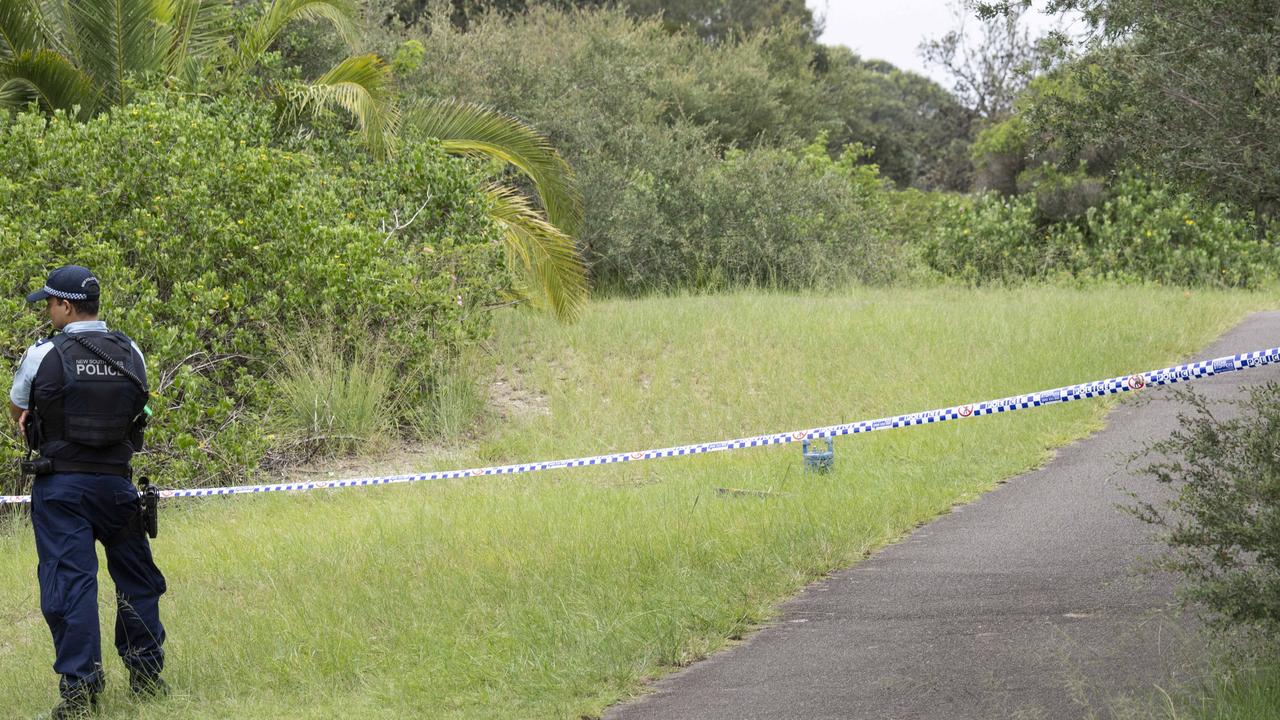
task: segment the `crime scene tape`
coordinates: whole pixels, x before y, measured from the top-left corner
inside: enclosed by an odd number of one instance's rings
[[[1139,373],[992,400],[908,414],[789,432],[663,448],[541,462],[425,473],[309,482],[169,490],[160,491],[161,498],[184,498],[372,486],[523,473],[693,455],[781,444],[844,435],[849,435],[977,417],[1139,390],[1146,387],[1168,385],[1273,364],[1280,363],[1279,347]],[[30,495],[0,496],[0,505],[30,503]]]

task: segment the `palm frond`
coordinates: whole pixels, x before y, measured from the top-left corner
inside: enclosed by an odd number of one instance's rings
[[[355,49],[360,34],[356,25],[357,7],[352,0],[274,0],[260,20],[254,23],[240,39],[238,45],[240,70],[244,71],[258,62],[263,54],[287,25],[296,20],[322,19],[329,21],[349,47]]]
[[[113,104],[127,101],[126,77],[131,73],[153,73],[161,71],[164,48],[160,26],[166,13],[161,0],[90,0],[66,3],[68,28],[75,37],[74,45],[80,50],[79,66],[102,86],[105,95]]]
[[[399,113],[394,100],[394,85],[390,67],[373,53],[347,58],[315,81],[289,89],[285,92],[286,112],[297,116],[335,107],[343,109],[355,118],[367,143],[377,154],[386,151],[394,140],[399,127]]]
[[[34,101],[45,113],[58,109],[71,110],[79,106],[79,116],[86,117],[91,114],[96,104],[96,90],[92,81],[60,54],[49,50],[25,51],[9,62],[0,63],[0,108],[23,110]]]
[[[11,61],[24,52],[37,50],[40,45],[41,31],[38,21],[38,8],[29,0],[0,0],[0,62]]]
[[[165,23],[169,31],[167,46],[165,50],[164,69],[167,76],[175,76],[181,74],[188,62],[212,57],[225,45],[231,33],[232,5],[228,0],[170,0],[169,5],[169,18]]]
[[[498,224],[507,252],[508,262],[514,266],[518,284],[516,289],[536,307],[549,311],[562,320],[572,320],[579,316],[588,296],[586,271],[572,239],[546,220],[517,189],[495,183],[485,190],[491,202],[491,218]]]
[[[75,36],[69,29],[70,9],[75,0],[32,0],[39,11],[39,22],[44,30],[46,47],[62,54],[77,67],[81,67],[81,55]]]
[[[575,235],[583,219],[583,203],[574,172],[546,138],[530,126],[517,118],[485,106],[449,99],[433,99],[424,102],[406,113],[406,125],[425,136],[438,138],[446,150],[454,153],[497,158],[514,166],[530,178],[551,222],[567,235]]]

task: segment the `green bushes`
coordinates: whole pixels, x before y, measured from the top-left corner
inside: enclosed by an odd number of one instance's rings
[[[270,110],[241,99],[209,103],[154,97],[81,124],[27,114],[0,131],[0,277],[0,343],[12,359],[41,332],[42,316],[25,308],[22,297],[53,266],[69,261],[91,266],[104,282],[104,319],[135,337],[147,353],[155,414],[148,451],[138,463],[167,483],[203,483],[254,467],[271,441],[255,422],[271,398],[271,369],[279,352],[271,338],[287,337],[306,323],[327,328],[338,351],[351,352],[373,331],[400,352],[395,389],[411,403],[426,400],[434,368],[488,330],[487,306],[507,281],[476,174],[465,161],[449,159],[430,144],[407,147],[393,157],[373,163],[358,142],[332,131],[277,137]]]
[[[594,288],[633,294],[654,290],[752,285],[805,288],[852,280],[872,282],[925,275],[920,266],[970,283],[1060,279],[1247,287],[1268,283],[1280,265],[1270,242],[1260,241],[1248,215],[1226,206],[1211,206],[1133,173],[1114,176],[1116,149],[1107,147],[1063,148],[1032,154],[1033,124],[1021,113],[985,129],[969,148],[970,121],[945,91],[918,77],[862,60],[845,50],[815,47],[785,27],[730,43],[707,43],[615,10],[559,12],[543,7],[510,18],[494,15],[473,18],[464,33],[441,19],[423,30],[383,31],[375,42],[394,58],[405,95],[455,96],[494,105],[524,118],[549,135],[577,170],[586,198],[586,218],[577,239],[590,264]],[[969,159],[979,186],[997,189],[1011,199],[867,190],[856,180],[842,185],[830,170],[803,162],[800,144],[824,136],[835,153],[846,143],[873,145],[870,156],[898,186],[967,186]],[[1034,93],[1074,93],[1079,88],[1048,77],[1033,85]],[[1080,168],[1065,173],[1041,162],[1079,160]]]
[[[718,282],[717,278],[747,283],[756,279],[736,276],[732,268],[717,263],[724,236],[708,238],[690,234],[707,206],[718,201],[705,193],[723,186],[709,177],[721,160],[722,144],[786,137],[801,120],[791,114],[797,94],[815,91],[806,59],[796,59],[780,41],[759,37],[737,47],[713,48],[691,35],[669,33],[658,20],[634,21],[621,11],[566,13],[537,9],[510,22],[495,16],[478,20],[463,34],[444,21],[435,22],[423,44],[426,56],[417,68],[401,77],[405,93],[457,97],[488,103],[529,120],[563,150],[578,174],[588,214],[577,238],[591,266],[593,286],[634,292]]]
[[[1048,236],[1035,243],[1030,240],[1036,236],[1034,204],[1021,197],[1006,198],[994,193],[973,197],[955,197],[944,200],[952,221],[934,229],[924,248],[924,257],[929,266],[946,276],[977,284],[1029,276],[1043,276],[1054,263],[1046,258]]]
[[[1103,279],[1128,282],[1149,281],[1172,285],[1227,287],[1255,287],[1274,279],[1280,271],[1280,247],[1270,239],[1260,238],[1252,221],[1227,205],[1210,205],[1132,172],[1120,177],[1105,191],[1107,199],[1074,216],[1064,210],[1075,202],[1064,194],[1101,193],[1101,189],[1042,182],[1043,190],[1010,198],[989,194],[970,199],[950,199],[953,219],[939,227],[925,246],[924,257],[930,266],[945,275],[976,283],[1050,278]]]
[[[1167,565],[1185,575],[1190,582],[1186,592],[1190,599],[1202,603],[1217,623],[1260,630],[1272,637],[1280,636],[1280,385],[1271,384],[1252,391],[1248,399],[1239,402],[1239,416],[1223,420],[1202,396],[1189,393],[1190,411],[1180,417],[1180,431],[1152,446],[1151,450],[1166,459],[1147,465],[1146,472],[1160,482],[1174,486],[1179,495],[1165,506],[1143,504],[1135,509],[1139,517],[1164,529],[1173,553]]]
[[[717,288],[746,285],[779,288],[827,287],[850,281],[877,283],[893,279],[903,269],[894,261],[901,249],[887,243],[885,230],[889,220],[886,192],[873,166],[856,165],[861,150],[851,148],[839,163],[828,159],[821,139],[804,154],[770,148],[728,152],[724,159],[690,170],[689,175],[660,177],[635,175],[627,196],[618,208],[631,222],[618,222],[614,233],[600,238],[592,248],[600,284],[626,289]]]
[[[577,170],[588,214],[577,238],[591,265],[594,288],[635,294],[655,290],[750,285],[799,287],[846,278],[880,280],[900,266],[895,247],[880,239],[893,230],[878,215],[886,192],[840,181],[839,173],[802,161],[802,145],[827,130],[837,153],[850,132],[876,129],[886,150],[900,153],[903,174],[924,173],[929,163],[905,155],[936,144],[934,136],[887,137],[924,110],[910,100],[923,90],[914,85],[899,87],[894,72],[868,67],[848,54],[825,56],[826,74],[816,71],[812,44],[802,34],[780,29],[732,43],[709,44],[690,34],[671,33],[656,20],[636,21],[620,10],[563,13],[537,8],[510,20],[496,16],[478,18],[463,33],[445,22],[435,22],[420,42],[402,33],[382,38],[385,53],[395,57],[405,95],[453,96],[490,104],[522,117],[547,134]],[[892,120],[875,123],[872,116],[891,109]]]

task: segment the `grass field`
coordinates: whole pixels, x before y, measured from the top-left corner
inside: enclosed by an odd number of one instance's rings
[[[1096,429],[1111,401],[1090,401],[1008,415],[837,440],[835,472],[823,478],[801,474],[799,450],[790,446],[528,476],[357,490],[173,503],[164,514],[155,552],[172,588],[164,604],[174,697],[154,705],[131,705],[117,658],[106,658],[110,684],[101,718],[579,718],[639,690],[645,679],[719,649],[769,618],[774,606],[816,577],[849,564],[928,519],[1047,459],[1052,449]],[[761,294],[597,302],[579,324],[562,327],[521,313],[504,316],[490,354],[505,420],[494,420],[478,442],[424,459],[432,468],[621,451],[803,428],[979,400],[1159,367],[1202,347],[1250,310],[1275,304],[1267,296],[1148,289],[1039,290],[862,290],[822,297]],[[39,612],[30,529],[21,528],[0,538],[0,716],[27,717],[55,701],[51,645]],[[103,571],[104,635],[110,648],[110,583]],[[769,492],[767,496],[719,494],[718,487]]]

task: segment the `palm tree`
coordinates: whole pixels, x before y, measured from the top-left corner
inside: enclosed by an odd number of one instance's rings
[[[533,207],[526,196],[512,187],[495,182],[486,189],[492,207],[491,216],[502,232],[510,264],[514,265],[522,282],[517,292],[537,306],[563,319],[576,318],[588,294],[585,268],[572,238],[583,220],[583,203],[572,169],[543,136],[518,119],[490,108],[453,100],[433,99],[416,104],[405,113],[404,124],[408,132],[438,139],[446,152],[497,159],[513,167],[530,180],[546,211],[546,216]]]
[[[283,29],[296,20],[327,20],[353,51],[358,36],[354,0],[273,0],[260,17],[237,33],[232,30],[230,0],[0,0],[0,109],[20,110],[35,104],[44,112],[63,110],[85,119],[107,108],[128,103],[136,87],[166,85],[186,89],[205,85],[215,77],[228,88],[254,71]],[[396,99],[391,68],[375,54],[357,54],[346,58],[313,82],[272,87],[286,116],[297,117],[336,108],[351,116],[374,154],[394,152],[403,120],[413,134],[438,139],[447,152],[500,159],[528,177],[546,214],[515,188],[497,183],[487,188],[491,217],[502,232],[508,258],[522,280],[518,293],[564,320],[575,316],[586,301],[586,272],[572,238],[582,218],[582,201],[571,169],[544,137],[518,119],[485,107],[448,100],[427,100],[402,113]]]

